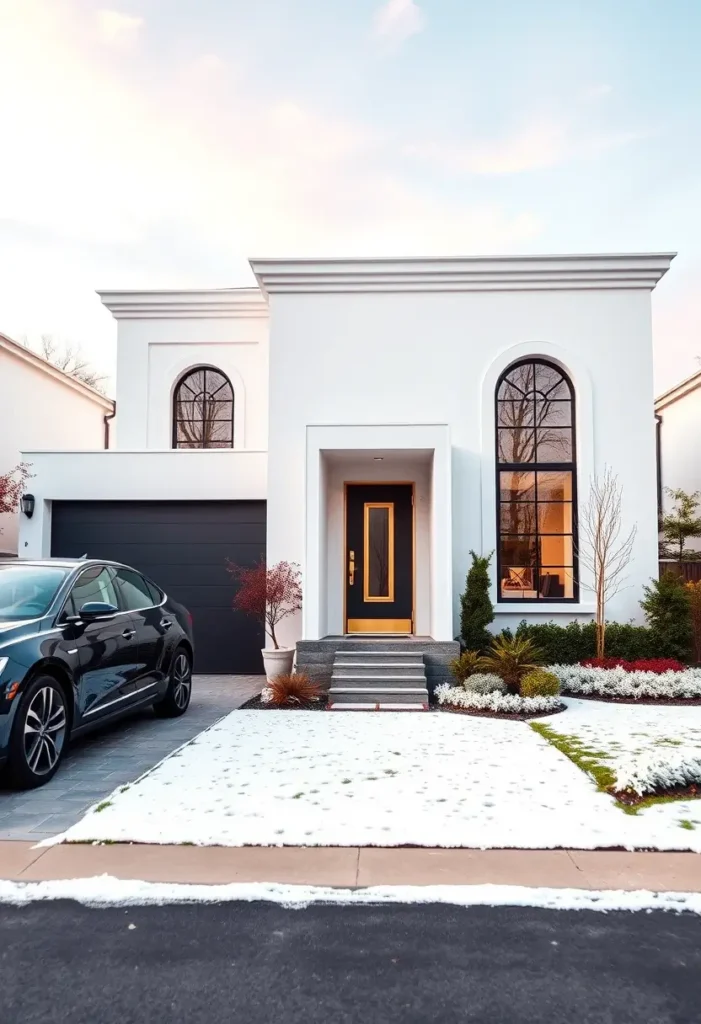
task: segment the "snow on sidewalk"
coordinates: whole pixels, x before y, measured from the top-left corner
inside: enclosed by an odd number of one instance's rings
[[[228,846],[261,845],[395,846],[400,845],[487,848],[621,847],[701,851],[701,833],[680,829],[677,814],[626,816],[585,774],[524,723],[437,713],[411,715],[401,714],[234,711],[131,786],[116,792],[55,841],[121,841]],[[569,701],[573,709],[544,721],[565,733],[583,701]]]
[[[614,911],[645,912],[657,911],[701,914],[701,894],[692,892],[667,892],[541,888],[492,884],[477,885],[373,886],[362,889],[352,889],[272,883],[231,883],[224,885],[158,883],[119,879],[105,875],[88,878],[24,883],[0,880],[0,904],[23,907],[39,901],[72,900],[90,908],[160,906],[178,904],[241,902],[270,902],[291,910],[302,910],[314,904],[351,905],[418,904],[447,904],[459,907],[489,906],[535,907],[556,910],[587,910],[605,913]]]

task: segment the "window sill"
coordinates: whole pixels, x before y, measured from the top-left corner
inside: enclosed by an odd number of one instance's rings
[[[525,600],[521,602],[515,600],[506,602],[498,602],[495,606],[495,614],[516,614],[520,613],[550,615],[572,615],[576,616],[581,614],[592,615],[596,613],[596,604],[589,602],[531,601]]]

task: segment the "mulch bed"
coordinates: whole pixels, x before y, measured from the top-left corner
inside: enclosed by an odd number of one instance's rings
[[[497,712],[489,710],[481,710],[464,708],[448,705],[434,705],[429,709],[434,711],[465,715],[469,716],[519,721],[525,721],[536,718],[548,717],[562,712],[566,710],[566,704],[561,704],[556,710],[546,712],[518,713]]]
[[[652,797],[674,797],[679,799],[690,798],[701,798],[701,787],[695,784],[687,786],[681,786],[664,789],[658,789],[652,792],[649,792],[641,796],[634,792],[609,790],[609,791],[619,802],[630,806],[634,806],[646,802]]]
[[[653,698],[647,697],[643,698],[606,696],[593,694],[585,694],[564,691],[562,695],[573,699],[577,699],[619,704],[640,705],[696,706],[701,705],[701,697],[693,698]]]
[[[250,709],[268,711],[293,711],[297,710],[314,711],[325,711],[329,699],[325,696],[316,701],[298,702],[282,705],[276,705],[269,703],[264,703],[261,699],[259,694],[241,705],[241,710],[248,710]]]

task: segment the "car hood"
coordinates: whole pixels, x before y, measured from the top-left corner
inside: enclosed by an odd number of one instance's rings
[[[21,621],[5,622],[0,621],[0,654],[4,645],[19,638],[32,635],[38,631],[40,626],[40,621],[30,619]]]

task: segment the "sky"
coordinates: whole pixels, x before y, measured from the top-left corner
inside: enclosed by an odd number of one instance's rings
[[[652,297],[657,391],[663,390],[701,367],[701,0],[490,0],[118,0],[4,0],[0,4],[0,332],[36,343],[43,332],[82,348],[100,371],[114,374],[117,327],[95,294],[96,289],[241,286],[253,283],[248,256],[408,256],[670,250],[680,253]]]

